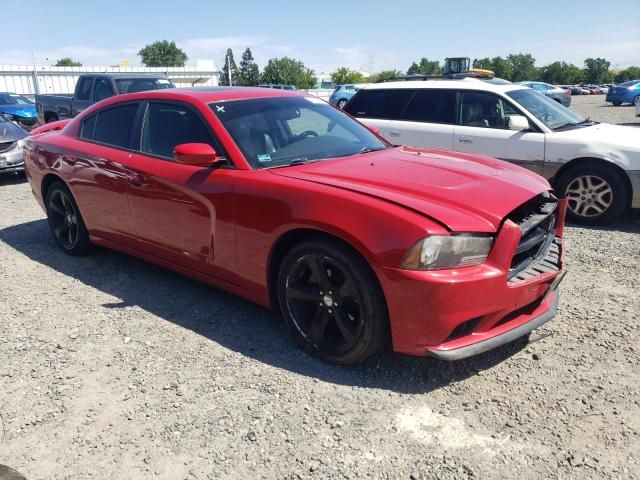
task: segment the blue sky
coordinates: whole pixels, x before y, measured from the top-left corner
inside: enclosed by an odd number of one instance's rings
[[[269,58],[286,55],[300,59],[317,72],[329,72],[339,66],[368,71],[395,68],[406,70],[412,61],[424,56],[442,61],[446,56],[468,56],[472,58],[520,52],[532,53],[540,65],[560,59],[582,66],[585,56],[601,56],[609,59],[614,67],[623,68],[632,64],[640,65],[640,0],[561,2],[539,0],[535,2],[511,1],[384,1],[334,0],[285,2],[276,0],[207,1],[179,0],[60,0],[2,0],[2,37],[0,41],[0,64],[32,64],[32,51],[38,64],[54,63],[60,57],[69,56],[88,65],[112,65],[125,60],[138,65],[137,51],[147,43],[161,39],[175,40],[189,55],[189,65],[199,60],[212,60],[218,65],[222,64],[225,47],[232,47],[237,60],[246,46],[250,47],[259,64],[263,65]]]

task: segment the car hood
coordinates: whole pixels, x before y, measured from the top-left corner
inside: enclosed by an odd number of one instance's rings
[[[36,112],[35,105],[23,105],[12,104],[8,105],[0,105],[0,113],[7,114],[18,115],[24,117],[36,117]]]
[[[0,121],[0,143],[12,142],[24,138],[28,136],[27,132],[18,126],[13,123],[9,121]]]
[[[640,137],[638,128],[619,125],[613,125],[605,123],[601,123],[596,125],[574,128],[553,133],[564,139],[569,139],[581,142],[588,142],[589,145],[600,145],[606,150],[632,150],[640,153]]]
[[[274,174],[357,192],[397,204],[426,216],[457,232],[496,232],[505,216],[517,207],[533,197],[550,189],[548,182],[541,177],[520,167],[489,157],[438,150],[397,147],[360,155],[327,161],[269,170]]]

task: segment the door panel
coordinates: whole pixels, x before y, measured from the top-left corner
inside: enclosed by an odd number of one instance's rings
[[[86,224],[91,234],[97,235],[114,241],[131,245],[135,232],[127,195],[128,188],[127,167],[130,153],[125,151],[100,145],[74,140],[71,147],[75,152],[64,156],[64,171],[69,171],[70,185]]]
[[[389,122],[385,129],[385,135],[383,135],[390,143],[397,145],[407,145],[411,146],[451,150],[453,143],[453,136],[454,126],[452,125],[394,120]]]
[[[454,140],[453,150],[462,152],[486,155],[514,163],[529,169],[537,173],[542,174],[544,163],[545,139],[543,133],[533,132],[519,132],[503,129],[461,126],[455,126],[454,131]]]
[[[228,276],[228,271],[235,270],[235,242],[233,189],[236,170],[221,168],[214,170],[207,168],[185,165],[140,154],[133,154],[129,167],[129,198],[136,230],[142,248],[149,253],[187,267],[221,277]]]

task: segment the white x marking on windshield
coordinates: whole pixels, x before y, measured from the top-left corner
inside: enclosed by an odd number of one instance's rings
[[[216,106],[217,112],[219,112],[226,113],[224,109],[226,107],[222,106]]]

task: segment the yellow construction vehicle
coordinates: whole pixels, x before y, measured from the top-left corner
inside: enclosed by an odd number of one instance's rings
[[[471,62],[469,57],[449,57],[445,59],[443,71],[443,76],[473,76],[487,78],[492,78],[495,76],[493,71],[471,67]]]

